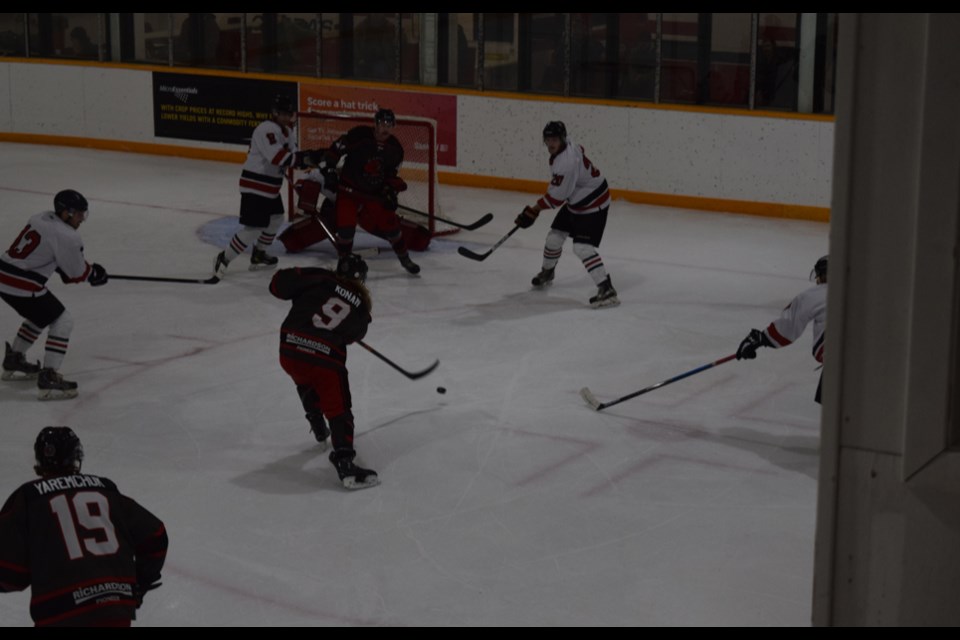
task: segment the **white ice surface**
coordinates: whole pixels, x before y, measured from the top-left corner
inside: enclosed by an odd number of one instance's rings
[[[441,360],[435,374],[410,382],[360,348],[351,349],[349,360],[360,461],[381,473],[381,486],[360,492],[343,491],[327,458],[315,448],[292,383],[277,362],[278,330],[288,306],[268,294],[269,272],[249,272],[242,257],[218,286],[113,281],[103,287],[51,285],[77,323],[62,373],[80,384],[79,399],[39,403],[30,384],[0,383],[0,486],[4,497],[32,476],[32,442],[42,426],[68,424],[78,432],[86,449],[85,471],[108,477],[167,522],[171,543],[162,588],[149,594],[137,625],[806,625],[810,616],[819,418],[809,332],[792,348],[761,351],[756,361],[729,363],[596,414],[577,394],[586,385],[602,400],[613,399],[730,354],[751,327],[763,328],[804,287],[813,262],[827,251],[827,225],[613,203],[601,252],[623,305],[595,311],[585,303],[596,289],[567,243],[553,287],[532,291],[528,281],[539,269],[550,213],[478,264],[456,254],[459,243],[484,251],[505,233],[531,194],[443,187],[445,211],[469,221],[491,210],[496,220],[482,229],[435,241],[428,253],[413,255],[424,268],[420,278],[407,277],[390,252],[369,261],[374,320],[366,341],[410,370]],[[57,189],[78,188],[91,202],[90,218],[81,229],[88,257],[114,273],[207,278],[215,255],[236,227],[238,165],[45,146],[4,144],[0,147],[0,241],[5,249],[32,214],[48,208]],[[0,625],[29,625],[27,593],[0,596]],[[333,264],[330,248],[289,258],[276,249],[283,266]],[[0,304],[0,339],[12,340],[20,321],[9,307]],[[385,244],[361,234],[357,246]]]

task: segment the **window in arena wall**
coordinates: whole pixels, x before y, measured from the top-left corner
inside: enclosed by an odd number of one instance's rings
[[[438,35],[438,81],[440,85],[470,87],[476,86],[476,75],[478,48],[477,34],[478,24],[476,13],[440,13]]]
[[[25,43],[25,26],[23,13],[0,13],[0,56],[12,56],[21,57],[26,54]]]
[[[99,56],[98,52],[100,33],[100,14],[94,13],[31,13],[29,17],[30,55],[45,57],[65,57],[97,60]]]
[[[350,77],[366,80],[373,80],[387,82],[396,82],[398,67],[398,43],[397,24],[399,13],[350,13],[352,21],[349,37],[352,41],[353,69]]]
[[[239,70],[241,61],[241,34],[243,13],[173,13],[173,62],[178,65],[219,68]]]
[[[245,40],[247,67],[248,71],[315,76],[317,71],[317,42],[319,13],[247,13],[246,18],[247,31]]]
[[[488,90],[515,91],[520,88],[518,80],[519,54],[519,14],[511,13],[484,13],[483,17],[484,55],[484,88]]]

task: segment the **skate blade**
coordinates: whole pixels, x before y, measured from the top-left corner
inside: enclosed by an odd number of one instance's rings
[[[267,264],[249,264],[249,271],[255,271],[276,269],[278,265],[274,264],[269,265]]]
[[[619,299],[615,297],[609,298],[602,301],[591,303],[591,307],[596,309],[600,308],[609,307],[614,307],[619,305],[620,303]]]
[[[38,373],[26,373],[19,371],[4,371],[0,376],[0,380],[7,381],[19,381],[34,380],[38,377]]]
[[[342,482],[344,487],[349,490],[358,490],[373,487],[381,484],[377,475],[372,475],[367,477],[362,481],[358,481],[356,477],[350,476],[343,479]]]
[[[78,390],[39,390],[38,394],[38,398],[40,401],[63,400],[72,399],[78,397]]]

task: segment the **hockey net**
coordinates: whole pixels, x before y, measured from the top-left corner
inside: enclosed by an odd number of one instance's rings
[[[436,122],[431,119],[397,115],[397,123],[392,132],[404,148],[404,160],[398,173],[408,184],[407,190],[399,194],[399,204],[430,214],[429,218],[419,215],[398,210],[398,215],[414,223],[427,228],[432,236],[454,233],[457,229],[436,220],[434,216],[444,216],[440,205],[437,172],[437,151]],[[357,126],[373,126],[372,116],[368,114],[300,112],[297,119],[298,145],[301,150],[329,148],[335,140]],[[292,170],[289,182],[290,216],[299,215],[293,185],[306,173],[301,170]]]

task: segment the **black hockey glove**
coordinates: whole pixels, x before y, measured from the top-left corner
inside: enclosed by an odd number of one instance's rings
[[[331,192],[336,193],[338,189],[339,182],[339,178],[335,168],[331,167],[321,166],[320,172],[324,180],[324,189]]]
[[[161,586],[163,584],[158,581],[147,585],[135,584],[133,588],[133,594],[136,601],[136,607],[139,608],[142,604],[144,596],[148,591],[153,590]]]
[[[525,229],[531,227],[537,219],[539,212],[528,205],[517,217],[515,220],[515,224],[519,227]]]
[[[98,286],[105,285],[108,281],[109,277],[106,271],[100,264],[94,263],[91,268],[91,272],[87,280],[91,286]]]
[[[752,329],[746,338],[740,344],[736,354],[736,359],[755,359],[757,349],[762,346],[767,347],[773,346],[765,334],[758,329]]]
[[[390,187],[385,185],[382,197],[382,201],[384,208],[390,211],[396,211],[399,205],[397,192]]]

